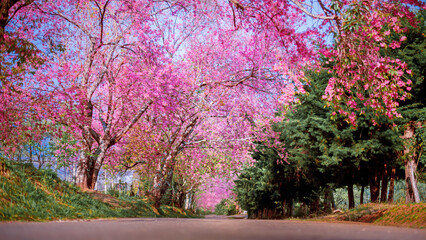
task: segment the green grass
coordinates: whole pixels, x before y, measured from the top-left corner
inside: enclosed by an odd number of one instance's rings
[[[391,225],[412,227],[419,228],[426,228],[426,203],[412,203],[410,204],[399,204],[383,212],[383,215],[375,220],[374,219],[374,223],[384,225]]]
[[[190,213],[180,209],[164,206],[157,210],[152,205],[149,201],[139,198],[115,198],[116,204],[111,204],[107,202],[99,200],[93,193],[82,192],[81,189],[67,182],[60,180],[56,173],[51,170],[38,170],[31,165],[8,161],[0,158],[0,221],[45,221],[63,219],[81,219],[104,218],[141,217],[193,217]]]
[[[338,221],[348,221],[370,223],[389,226],[398,226],[416,228],[426,228],[426,203],[413,203],[407,204],[403,203],[393,204],[386,204],[370,203],[361,205],[353,209],[345,211],[342,213],[325,216],[317,219],[318,220],[331,222]]]

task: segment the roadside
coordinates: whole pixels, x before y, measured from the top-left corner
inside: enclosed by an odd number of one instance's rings
[[[48,169],[37,169],[32,165],[6,161],[0,158],[0,221],[42,221],[84,219],[113,218],[165,217],[197,217],[190,212],[175,207],[167,206],[162,206],[158,209],[153,206],[153,203],[146,199],[139,197],[116,197],[95,191],[81,191],[81,189],[67,182],[60,180],[56,173]]]
[[[239,214],[227,216],[228,215],[222,215],[208,214],[210,215],[205,215],[204,218],[207,219],[216,219],[220,220],[227,219],[247,219],[247,214]]]
[[[336,211],[332,214],[308,218],[295,218],[283,219],[277,218],[274,220],[286,220],[306,222],[310,222],[314,221],[317,222],[340,223],[361,223],[373,225],[389,226],[393,226],[409,228],[413,228],[426,229],[426,203],[395,204],[370,203],[357,206],[356,208],[344,211],[340,210]],[[247,214],[239,214],[235,215],[206,215],[205,218],[210,219],[247,219]]]
[[[201,217],[188,211],[170,206],[162,206],[157,209],[148,199],[139,197],[115,197],[95,191],[82,192],[79,188],[59,179],[53,171],[47,170],[38,170],[29,164],[12,163],[0,160],[0,221],[46,221],[84,219],[115,218],[166,217],[174,218]],[[311,221],[340,222],[358,222],[389,226],[395,226],[426,229],[426,202],[417,204],[365,204],[353,209],[330,215],[309,219]],[[246,214],[228,216],[220,215],[206,215],[205,219],[246,219]]]
[[[389,226],[394,226],[425,229],[426,227],[426,203],[396,204],[378,204],[370,203],[368,204],[364,204],[350,210],[339,212],[329,215],[312,219],[315,221],[338,222],[345,221],[365,223],[371,223],[376,225]]]

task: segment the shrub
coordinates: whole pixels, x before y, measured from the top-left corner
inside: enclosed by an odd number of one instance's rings
[[[237,209],[237,205],[235,201],[231,199],[222,199],[220,203],[215,206],[215,213],[218,215],[234,215],[238,213]]]

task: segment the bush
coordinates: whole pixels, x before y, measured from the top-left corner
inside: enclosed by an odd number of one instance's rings
[[[237,209],[237,205],[235,201],[231,199],[222,199],[220,203],[215,206],[215,213],[218,215],[234,215],[238,213]]]
[[[117,198],[120,197],[120,192],[119,190],[114,188],[111,188],[107,190],[107,194]]]

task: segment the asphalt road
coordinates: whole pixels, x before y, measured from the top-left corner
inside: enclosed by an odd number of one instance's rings
[[[282,220],[264,220],[230,219],[209,217],[205,219],[180,219],[160,218],[156,219],[150,218],[107,220],[75,221],[35,223],[23,222],[0,223],[0,240],[30,240],[34,239],[41,240],[65,240],[69,239],[82,240],[131,240],[136,239],[141,240],[148,239],[199,240],[208,239],[233,240],[242,239],[246,240],[259,239],[325,239],[329,240],[346,239],[365,239],[408,240],[413,239],[426,240],[426,230],[376,226],[364,224],[329,223]]]

